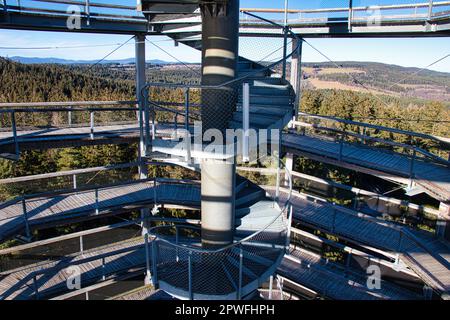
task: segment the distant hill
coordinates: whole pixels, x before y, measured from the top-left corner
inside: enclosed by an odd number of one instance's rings
[[[92,73],[72,70],[66,65],[49,64],[45,65],[27,64],[22,64],[6,59],[0,57],[0,77],[2,81],[0,88],[0,102],[31,102],[64,101],[101,100],[128,100],[134,98],[134,82],[118,79],[110,79],[101,77]]]
[[[63,59],[52,57],[47,58],[33,57],[28,57],[15,56],[7,58],[13,61],[18,62],[25,64],[62,64],[66,65],[75,64],[93,64],[98,62],[98,60],[73,60]],[[100,63],[102,64],[131,64],[135,62],[135,58],[129,58],[125,59],[105,60]],[[161,65],[172,64],[172,62],[162,61],[164,60],[153,59],[145,62],[152,64],[157,64]]]
[[[303,69],[304,86],[311,89],[336,89],[357,91],[364,92],[370,91],[377,94],[382,94],[400,97],[415,98],[427,100],[436,100],[450,103],[450,73],[440,72],[430,70],[378,63],[370,62],[337,62],[338,67],[332,63],[305,63],[302,65]]]

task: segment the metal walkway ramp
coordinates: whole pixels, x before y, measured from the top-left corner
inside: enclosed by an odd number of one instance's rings
[[[328,203],[318,198],[298,193],[294,191],[291,202],[294,210],[294,221],[304,225],[319,229],[357,243],[361,243],[391,252],[399,252],[403,261],[408,265],[431,287],[442,294],[442,298],[447,298],[450,291],[450,265],[449,261],[450,248],[435,238],[430,237],[401,226],[365,215],[346,208]]]
[[[360,144],[341,143],[330,139],[325,139],[319,136],[314,137],[293,133],[283,134],[282,146],[285,150],[297,155],[304,156],[311,159],[323,162],[369,174],[375,175],[381,178],[402,183],[402,184],[409,185],[411,181],[423,188],[426,193],[435,198],[445,202],[450,201],[450,167],[443,164],[438,163],[421,158],[414,159],[414,164],[411,164],[411,157],[391,151],[371,147]]]

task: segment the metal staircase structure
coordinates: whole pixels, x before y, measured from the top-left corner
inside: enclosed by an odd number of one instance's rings
[[[291,59],[291,79],[302,72],[294,67],[300,56],[302,41],[298,34],[306,37],[339,36],[359,37],[386,36],[448,36],[449,22],[446,12],[424,16],[385,18],[377,28],[365,25],[355,15],[362,8],[346,8],[350,18],[315,22],[298,19],[285,20],[285,25],[255,15],[251,12],[266,13],[258,9],[241,10],[240,36],[269,36],[293,40],[292,51],[285,40],[283,56],[276,61],[266,64],[239,57],[237,63],[237,74],[234,79],[218,85],[205,85],[146,83],[142,52],[143,35],[167,35],[177,42],[202,50],[201,19],[198,8],[199,0],[142,1],[137,13],[134,6],[100,4],[69,1],[84,6],[81,32],[98,32],[137,35],[137,101],[103,103],[105,107],[119,104],[123,111],[139,112],[138,122],[112,128],[108,126],[94,133],[93,120],[90,127],[39,135],[30,130],[19,139],[12,119],[13,135],[0,142],[8,148],[3,157],[17,160],[20,144],[32,149],[36,143],[57,146],[117,143],[140,140],[140,182],[41,194],[14,199],[0,205],[0,239],[6,239],[24,230],[29,237],[31,228],[111,215],[133,210],[143,210],[143,221],[151,220],[148,208],[158,204],[199,210],[202,199],[199,182],[149,178],[144,169],[147,164],[156,161],[185,167],[197,171],[201,170],[198,161],[213,157],[204,144],[196,144],[196,121],[201,119],[203,104],[198,98],[207,91],[225,92],[231,88],[234,94],[224,96],[234,109],[226,126],[231,129],[253,130],[257,133],[267,130],[282,130],[290,123],[291,130],[270,141],[270,155],[257,160],[270,162],[272,177],[253,178],[243,169],[235,176],[234,223],[235,232],[232,243],[220,248],[203,248],[200,228],[171,220],[176,224],[145,229],[145,240],[135,240],[130,247],[110,247],[96,251],[61,260],[60,266],[94,264],[94,270],[86,269],[92,282],[105,281],[105,258],[113,256],[107,276],[135,268],[146,269],[146,281],[180,299],[241,299],[252,294],[277,271],[286,274],[296,266],[282,261],[289,248],[291,220],[366,244],[377,242],[376,246],[389,252],[397,249],[383,243],[379,245],[377,232],[370,233],[371,238],[358,239],[356,229],[346,233],[344,220],[338,229],[335,222],[328,223],[322,214],[332,212],[332,205],[324,205],[295,192],[291,202],[292,186],[291,168],[280,161],[283,151],[306,156],[325,162],[354,168],[356,160],[346,153],[352,147],[342,142],[328,139],[308,141],[304,133],[294,130],[294,126],[321,129],[298,121],[299,79],[291,84],[287,79],[286,63]],[[66,275],[52,264],[41,264],[27,268],[17,269],[13,272],[0,274],[0,299],[16,298],[24,299],[44,297],[60,290]],[[0,27],[33,30],[60,30],[68,15],[64,10],[25,8],[10,5],[4,1],[0,15]],[[442,262],[431,249],[417,249],[408,242],[399,247],[403,259],[432,287],[445,295],[448,291],[448,261]],[[448,161],[424,154],[435,161],[418,160],[440,171],[438,179],[443,192],[429,186],[428,193],[443,201],[448,201],[448,181],[440,178],[448,171]],[[358,212],[349,215],[355,225],[374,225],[397,241],[403,232],[379,222],[369,224]],[[161,91],[181,93],[179,102],[152,100],[153,93]],[[89,12],[91,7],[133,11],[133,15],[123,16]],[[413,170],[400,176],[406,183],[420,176]],[[385,173],[387,169],[361,165],[370,174]],[[439,263],[439,279],[429,278],[429,269]],[[233,143],[233,152],[220,154],[219,159],[233,157],[240,143]],[[88,103],[88,112],[103,112],[109,109],[98,109]],[[438,8],[446,8],[450,3],[444,1],[432,4]],[[243,158],[249,157],[244,146],[236,153]],[[14,118],[16,110],[1,110]],[[305,14],[305,12],[284,12],[284,14]],[[417,9],[429,8],[424,4],[418,4]],[[306,260],[317,261],[306,254]],[[139,108],[130,107],[138,101]],[[54,109],[68,104],[50,106]],[[426,265],[430,255],[433,263]],[[439,140],[443,146],[449,142]],[[298,258],[305,258],[298,251]],[[364,140],[369,137],[355,136]]]

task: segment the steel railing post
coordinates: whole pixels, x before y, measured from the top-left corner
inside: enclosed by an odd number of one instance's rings
[[[13,134],[14,144],[15,148],[15,152],[16,156],[19,156],[20,151],[19,146],[18,138],[17,134],[17,130],[15,113],[13,110],[11,113],[11,123]]]
[[[35,296],[35,300],[39,300],[39,289],[37,281],[37,276],[35,273],[33,276],[33,284]]]
[[[29,239],[31,239],[31,233],[29,223],[28,214],[26,206],[26,200],[24,196],[23,196],[21,201],[22,203],[22,212],[24,217],[25,227],[26,237]]]
[[[286,252],[287,254],[289,250],[289,246],[291,241],[291,232],[293,217],[293,208],[292,204],[289,204],[289,209],[288,226],[287,234],[286,245]]]
[[[146,273],[145,280],[144,284],[147,285],[151,283],[152,276],[151,273],[149,248],[149,244],[148,233],[145,233],[144,238],[145,244],[145,248],[146,266]]]
[[[288,27],[288,0],[285,0],[284,17],[284,26],[283,30],[284,34],[283,45],[283,57],[282,76],[283,80],[287,79],[286,78],[287,66],[286,56],[287,58],[287,47]]]
[[[176,235],[175,236],[176,246],[177,244],[176,251],[176,261],[179,262],[179,250],[178,246],[179,242],[179,230],[177,226],[175,226]]]
[[[431,20],[433,16],[433,0],[429,0],[428,15],[428,21],[432,21]]]
[[[414,164],[416,156],[416,151],[417,150],[413,149],[412,155],[410,163],[409,173],[410,183],[409,187],[411,188],[413,187],[414,175]]]
[[[276,175],[277,173],[276,180],[276,195],[275,193],[276,202],[278,202],[280,193],[280,188],[281,180],[280,182],[281,176],[280,178],[281,172],[281,168],[280,170],[281,164],[281,158],[280,160],[281,154],[281,135],[280,133],[278,138],[277,155],[276,157],[277,161],[277,168]]]
[[[189,131],[189,121],[190,97],[190,90],[191,89],[187,88],[185,90],[185,126],[185,130]]]
[[[354,200],[354,204],[353,208],[354,210],[358,210],[359,200],[359,189],[355,194]]]
[[[87,24],[89,27],[90,23],[90,5],[89,0],[85,0],[85,12],[87,19]]]
[[[271,300],[272,300],[273,283],[273,275],[271,275],[269,279],[269,294],[268,299]]]
[[[286,26],[284,27],[283,50],[283,54],[282,73],[282,79],[284,80],[286,79],[287,67],[287,63],[286,59],[287,55],[287,46],[288,30],[288,26]]]
[[[84,252],[84,245],[83,236],[82,234],[79,238],[79,244],[80,250],[80,254],[83,254]]]
[[[352,31],[352,27],[353,11],[353,1],[351,0],[349,0],[348,21],[348,31],[350,32]]]
[[[242,154],[242,161],[244,162],[248,162],[250,161],[249,156],[249,132],[250,100],[250,88],[249,83],[244,83],[243,86],[243,121],[243,136],[242,149],[243,147]]]
[[[185,134],[185,141],[186,155],[185,160],[187,163],[191,163],[191,138],[189,128],[189,122],[190,94],[190,89],[186,88],[184,93],[185,95],[185,122],[184,126]]]
[[[144,93],[144,104],[143,117],[143,121],[145,121],[145,130],[144,145],[145,143],[144,150],[144,156],[147,151],[152,139],[155,139],[156,132],[154,131],[156,130],[155,125],[155,114],[156,113],[152,112],[152,130],[150,135],[150,116],[149,103],[148,101],[149,97],[149,93],[148,88],[145,88]]]
[[[105,257],[102,257],[102,280],[105,281],[106,279],[106,272]]]
[[[72,125],[72,113],[71,109],[73,108],[69,107],[68,116],[68,120],[67,118],[68,122],[68,126],[71,127]]]
[[[153,286],[155,286],[156,287],[158,282],[157,277],[157,247],[156,240],[153,240],[152,243],[152,275],[151,275]]]
[[[94,139],[94,135],[95,115],[94,111],[91,111],[90,114],[90,139],[92,140]]]
[[[99,213],[99,192],[98,188],[95,188],[95,214],[98,215]]]
[[[238,292],[237,297],[239,301],[242,297],[242,290],[243,272],[243,250],[242,245],[240,245],[239,250],[239,271],[238,288]]]
[[[73,176],[73,189],[76,190],[77,188],[77,176],[75,173]]]
[[[188,284],[189,300],[193,300],[193,295],[192,278],[192,251],[189,251],[188,260]]]
[[[351,247],[350,250],[348,253],[346,261],[346,273],[348,273],[348,270],[349,272],[352,257],[352,253],[353,249]]]

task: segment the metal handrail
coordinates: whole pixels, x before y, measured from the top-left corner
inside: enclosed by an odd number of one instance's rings
[[[439,143],[448,146],[450,149],[450,138],[441,137],[433,135],[426,134],[409,131],[377,125],[345,119],[331,116],[321,115],[312,114],[303,112],[299,112],[299,117],[304,117],[316,119],[321,119],[333,121],[351,125],[355,125],[360,127],[364,127],[400,134],[426,139],[433,140]]]
[[[321,13],[344,12],[348,12],[349,7],[341,7],[339,8],[333,8],[311,9],[288,9],[286,13]],[[427,1],[422,3],[401,4],[391,5],[385,5],[376,7],[382,10],[402,9],[415,8],[428,8],[430,4]],[[240,8],[241,12],[245,11],[247,12],[270,13],[284,13],[286,9],[247,8]],[[442,1],[438,2],[433,2],[433,7],[444,6],[450,5],[450,1]],[[352,7],[352,11],[366,11],[368,7],[366,6],[364,7]]]
[[[170,246],[185,250],[206,254],[214,254],[219,253],[240,245],[245,242],[247,242],[263,232],[267,229],[277,220],[289,209],[292,192],[292,177],[289,170],[285,165],[282,160],[276,157],[272,156],[277,161],[284,166],[285,174],[288,178],[289,191],[288,196],[283,205],[280,209],[280,213],[268,223],[264,227],[250,235],[233,243],[218,249],[201,249],[197,247],[176,244],[161,237],[152,231],[163,228],[174,227],[172,226],[159,226],[151,228],[148,231],[149,234],[155,238],[151,241],[156,241],[156,240],[164,242],[170,245]],[[276,196],[271,200],[277,201]],[[190,225],[189,228],[193,228]],[[290,226],[287,227],[290,228]]]
[[[320,198],[309,195],[298,193],[299,195],[316,199],[322,202],[327,206],[333,207],[335,212],[339,212],[342,214],[355,216],[369,223],[378,225],[381,224],[385,227],[398,232],[399,240],[397,251],[397,254],[400,255],[400,253],[407,254],[407,251],[404,250],[404,244],[401,238],[405,238],[413,243],[418,247],[419,247],[429,254],[434,257],[434,253],[421,243],[419,239],[407,229],[407,227],[394,224],[388,221],[385,221],[368,216],[366,214],[362,213],[333,204],[331,204]],[[432,275],[428,274],[428,276],[432,278],[441,285],[443,284],[437,278]],[[338,234],[343,234],[337,230],[332,226],[334,228],[333,233]],[[329,227],[326,227],[330,232]],[[416,264],[420,267],[422,265]],[[436,258],[438,261],[440,260]]]
[[[450,161],[442,158],[417,146],[392,141],[380,138],[368,136],[368,135],[354,133],[343,130],[304,123],[297,121],[293,121],[293,125],[301,127],[310,127],[319,130],[329,131],[343,135],[355,137],[359,139],[363,139],[365,141],[373,141],[387,144],[393,146],[399,147],[417,152],[421,154],[425,157],[448,166],[450,166]],[[299,116],[329,120],[343,123],[353,125],[401,134],[409,136],[414,136],[435,141],[450,147],[450,142],[443,140],[444,138],[417,133],[385,127],[379,126],[331,117],[325,116],[318,116],[299,112]],[[415,154],[411,157],[415,158]]]

